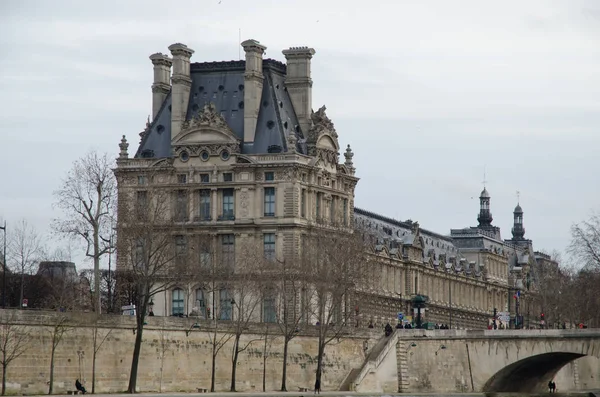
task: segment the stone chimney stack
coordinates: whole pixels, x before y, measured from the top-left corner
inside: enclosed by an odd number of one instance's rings
[[[287,60],[287,70],[285,82],[291,100],[302,131],[305,137],[311,127],[312,98],[311,60],[316,51],[312,48],[304,47],[293,47],[282,51]]]
[[[263,57],[266,47],[262,45],[256,40],[251,39],[243,42],[241,44],[245,52],[244,96],[244,143],[253,143],[254,141],[258,116],[260,108],[264,78],[262,66]]]
[[[185,121],[192,82],[190,74],[190,59],[194,51],[183,44],[177,43],[169,46],[173,60],[173,72],[171,80],[172,84],[171,125],[171,137],[173,138],[177,136],[181,130],[182,123]]]
[[[161,53],[155,53],[149,57],[154,67],[154,78],[152,86],[152,120],[155,119],[159,110],[167,96],[171,88],[170,83],[171,66],[173,62],[168,56]]]

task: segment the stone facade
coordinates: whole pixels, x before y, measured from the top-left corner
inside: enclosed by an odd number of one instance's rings
[[[74,389],[75,379],[81,379],[86,387],[91,391],[94,321],[90,314],[62,314],[23,311],[11,320],[32,334],[26,352],[10,364],[7,375],[7,394],[45,394],[48,390],[53,325],[68,315],[67,330],[55,353],[54,393],[63,394]],[[140,392],[196,392],[198,388],[210,388],[211,348],[208,335],[210,324],[200,321],[200,328],[194,328],[189,332],[192,322],[187,319],[156,317],[149,319],[144,331],[137,385]],[[131,316],[103,316],[98,323],[99,342],[107,335],[106,340],[99,346],[97,356],[96,393],[109,393],[122,392],[127,389],[135,336],[135,318]],[[365,356],[364,343],[374,346],[381,332],[365,329],[356,332],[326,351],[322,386],[324,390],[336,390],[352,368],[360,366]],[[300,387],[311,388],[314,383],[317,347],[314,329],[305,329],[289,344],[288,375],[288,390],[295,391]],[[243,341],[255,340],[248,349],[241,353],[238,364],[237,391],[262,391],[264,336],[264,327],[253,327],[243,337]],[[267,344],[266,387],[268,391],[279,389],[281,384],[282,338],[271,333]],[[229,390],[231,376],[231,346],[227,343],[217,357],[216,391]],[[0,310],[0,315],[5,319],[8,313]]]
[[[141,141],[134,157],[129,157],[127,139],[123,137],[116,173],[121,203],[139,200],[151,186],[169,191],[173,200],[168,211],[174,220],[173,235],[182,250],[193,253],[190,261],[202,261],[198,239],[208,236],[215,259],[212,266],[222,266],[225,256],[239,258],[241,246],[250,241],[258,242],[273,260],[283,261],[297,254],[301,235],[308,228],[325,222],[359,230],[367,247],[373,273],[368,284],[357,286],[356,303],[346,309],[353,311],[359,326],[395,322],[399,311],[408,319],[413,314],[411,300],[417,293],[430,298],[424,320],[449,325],[453,328],[486,328],[495,310],[511,312],[512,324],[523,325],[522,308],[526,301],[529,314],[538,313],[535,278],[530,269],[535,258],[531,241],[524,238],[522,207],[516,208],[512,240],[501,240],[500,229],[492,225],[491,197],[485,188],[481,195],[478,227],[452,230],[448,237],[421,228],[417,222],[395,220],[354,207],[354,194],[357,183],[351,147],[346,148],[343,162],[339,160],[338,134],[323,105],[316,113],[312,108],[311,60],[316,51],[306,47],[285,49],[286,64],[263,57],[266,47],[253,39],[242,42],[246,61],[189,63],[194,51],[182,44],[171,45],[172,58],[159,53],[150,57],[154,66],[153,99],[153,118],[140,135]],[[187,314],[201,312],[204,317],[211,317],[205,307],[218,306],[222,299],[213,291],[204,290],[200,280],[191,280],[154,297],[154,314],[159,315]],[[131,252],[119,248],[117,269],[127,269],[131,262]],[[537,322],[528,320],[526,325],[537,326]],[[170,84],[168,77],[173,66]]]

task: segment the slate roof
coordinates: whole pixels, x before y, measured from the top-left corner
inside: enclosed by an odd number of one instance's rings
[[[355,207],[354,210],[354,218],[358,225],[366,230],[370,234],[374,235],[378,240],[378,244],[391,243],[412,244],[415,236],[412,231],[413,223],[408,221],[402,222]],[[441,235],[422,228],[419,228],[424,244],[424,255],[427,257],[432,250],[435,254],[435,259],[439,258],[440,254],[445,254],[447,258],[453,257],[461,258],[458,248],[454,245],[453,241],[450,237]]]
[[[295,133],[298,141],[297,152],[306,153],[306,146],[303,133],[300,128],[290,97],[284,84],[286,69],[286,65],[276,60],[266,59],[263,62],[263,89],[254,142],[242,144],[241,152],[245,154],[261,154],[280,151],[287,152],[287,138],[290,133]],[[244,83],[245,61],[235,61],[192,63],[189,68],[192,82],[186,120],[190,120],[200,112],[205,104],[212,102],[239,139],[243,142],[244,138]],[[158,158],[171,157],[171,94],[169,93],[155,119],[150,124],[149,129],[144,135],[135,157],[154,157]]]

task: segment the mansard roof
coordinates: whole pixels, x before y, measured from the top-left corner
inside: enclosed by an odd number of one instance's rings
[[[369,233],[374,235],[383,242],[387,240],[396,242],[402,244],[412,244],[415,237],[413,230],[415,223],[411,221],[400,221],[355,207],[354,214],[358,226],[363,228]],[[441,235],[419,227],[419,233],[423,240],[423,250],[426,257],[432,249],[438,259],[440,254],[446,254],[447,257],[454,256],[459,256],[458,249],[454,244],[450,237]]]
[[[306,154],[305,132],[301,130],[289,95],[285,86],[286,65],[273,59],[264,59],[263,64],[263,89],[254,142],[242,144],[241,154],[264,154],[274,151],[288,152],[287,137],[292,133],[296,134],[298,143],[297,152]],[[186,119],[191,121],[209,103],[213,103],[236,136],[243,142],[244,138],[244,83],[245,61],[233,61],[193,63],[190,66],[190,76],[192,81]],[[156,117],[142,134],[141,142],[135,157],[147,156],[156,158],[171,157],[171,94],[169,93]]]

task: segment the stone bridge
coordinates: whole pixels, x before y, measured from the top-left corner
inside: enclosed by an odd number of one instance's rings
[[[570,330],[397,330],[385,344],[388,348],[380,348],[379,355],[370,355],[350,387],[357,391],[462,393],[469,392],[545,392],[549,380],[554,379],[559,391],[587,390],[600,389],[600,329]]]

